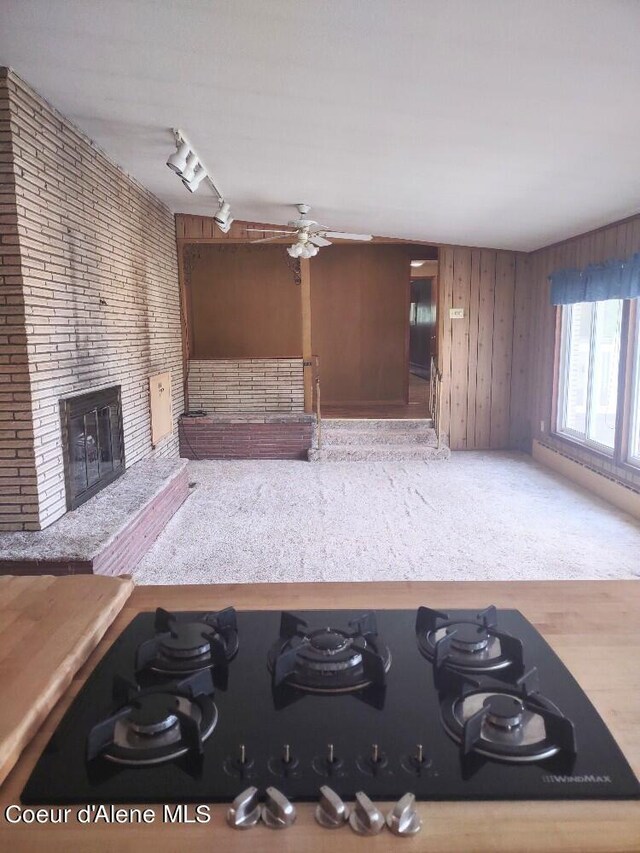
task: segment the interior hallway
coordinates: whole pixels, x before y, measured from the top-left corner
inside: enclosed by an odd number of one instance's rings
[[[190,462],[190,478],[197,486],[132,574],[138,583],[243,583],[301,581],[456,580],[508,580],[631,578],[640,576],[640,523],[518,453],[455,452],[449,462],[341,463],[310,464],[272,461]]]

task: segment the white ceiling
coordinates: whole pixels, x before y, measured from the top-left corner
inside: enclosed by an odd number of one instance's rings
[[[212,214],[214,197],[204,186],[192,196],[163,164],[172,148],[171,126],[183,127],[226,194],[236,218],[285,223],[291,216],[290,202],[310,202],[314,216],[332,228],[416,239],[529,250],[637,212],[640,206],[640,2],[633,0],[114,0],[0,0],[0,64],[9,65],[100,145],[117,162],[176,211]]]

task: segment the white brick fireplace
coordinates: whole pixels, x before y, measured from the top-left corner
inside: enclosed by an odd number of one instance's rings
[[[0,395],[0,530],[35,530],[47,526],[67,511],[59,400],[112,386],[120,387],[126,467],[145,457],[178,456],[177,429],[154,448],[151,444],[148,377],[156,372],[171,371],[173,424],[183,410],[183,387],[180,314],[174,219],[167,208],[107,159],[89,140],[11,72],[0,70],[0,166],[3,191],[0,204],[0,305],[4,320],[0,340],[0,361],[3,367]]]

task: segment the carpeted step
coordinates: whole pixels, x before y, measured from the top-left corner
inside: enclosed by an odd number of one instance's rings
[[[333,461],[401,461],[412,460],[419,461],[448,459],[450,455],[449,447],[438,446],[438,440],[431,419],[324,419],[321,425],[321,444],[319,448],[312,448],[307,455],[312,462]]]
[[[369,445],[392,446],[418,445],[423,446],[437,446],[437,437],[434,429],[429,429],[403,431],[396,429],[387,431],[378,429],[370,430],[336,430],[326,429],[323,424],[321,433],[322,447],[353,445],[365,446]]]
[[[419,431],[425,429],[433,428],[433,422],[431,418],[411,419],[407,419],[387,418],[383,419],[333,418],[322,418],[322,429],[333,430],[356,431],[364,429],[369,430],[381,430],[386,431],[395,430],[406,431],[415,430]]]
[[[444,460],[450,458],[450,451],[448,447],[443,446],[439,448],[430,446],[410,445],[383,446],[379,445],[345,445],[341,446],[323,446],[319,449],[310,449],[308,453],[309,462],[339,462],[372,461],[379,462]]]

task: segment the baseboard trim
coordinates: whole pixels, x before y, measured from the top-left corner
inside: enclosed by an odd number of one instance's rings
[[[532,447],[532,455],[535,460],[548,467],[580,486],[586,489],[637,519],[640,520],[640,493],[599,473],[593,469],[564,455],[558,451],[551,449],[534,439]]]

